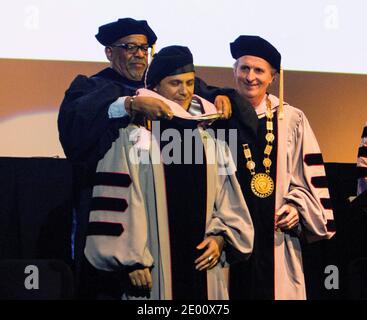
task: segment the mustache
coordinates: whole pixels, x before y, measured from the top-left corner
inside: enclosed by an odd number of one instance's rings
[[[131,60],[130,59],[130,63],[140,63],[145,65],[148,63],[143,59],[145,58],[135,58]]]

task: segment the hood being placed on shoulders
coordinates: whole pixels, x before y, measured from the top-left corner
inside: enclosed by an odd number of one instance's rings
[[[218,113],[217,112],[216,108],[213,104],[201,97],[193,94],[193,98],[200,100],[204,109],[204,114],[194,116],[188,112],[181,106],[177,103],[166,98],[160,95],[154,91],[147,89],[137,89],[137,95],[142,96],[153,97],[161,100],[167,104],[170,108],[174,115],[174,116],[186,119],[193,119],[191,120],[199,119],[203,116],[213,115]]]

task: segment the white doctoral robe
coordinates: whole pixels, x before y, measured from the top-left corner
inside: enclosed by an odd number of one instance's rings
[[[85,256],[94,267],[101,270],[112,271],[135,266],[152,267],[153,288],[149,299],[172,299],[170,240],[164,170],[159,154],[159,148],[149,132],[145,128],[130,125],[126,128],[120,129],[120,135],[103,159],[99,161],[96,174],[97,178],[93,191],[93,198],[96,204],[90,214],[90,226],[85,249]],[[215,234],[223,234],[226,244],[219,263],[213,268],[207,271],[207,290],[209,299],[228,299],[228,262],[227,249],[231,248],[246,257],[252,252],[254,232],[250,215],[238,182],[225,146],[218,144],[205,130],[199,129],[205,150],[207,161],[207,168],[206,230],[202,237]],[[206,113],[215,113],[214,106],[202,98],[196,97],[201,100]],[[174,110],[181,107],[173,102],[160,97]],[[156,96],[156,94],[147,90],[139,91],[143,95]],[[208,150],[208,146],[218,146],[219,153]],[[223,175],[223,168],[228,171]],[[138,161],[144,158],[148,161]]]
[[[326,177],[320,149],[315,136],[303,111],[284,103],[284,116],[282,120],[274,117],[277,122],[277,155],[275,211],[281,208],[285,203],[290,202],[296,206],[300,215],[300,221],[305,238],[309,242],[331,238],[335,233],[334,219]],[[299,238],[288,233],[274,231],[274,295],[276,300],[291,300],[306,299],[306,293],[302,259],[301,246]],[[278,110],[279,104],[279,99],[273,95],[269,95],[273,111]],[[265,116],[266,106],[265,102],[256,110],[259,118]]]

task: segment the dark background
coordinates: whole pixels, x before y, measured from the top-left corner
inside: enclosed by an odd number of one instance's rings
[[[30,260],[34,261],[49,260],[60,262],[73,271],[73,262],[71,258],[71,231],[72,225],[71,212],[72,190],[72,168],[66,159],[42,158],[0,158],[0,266],[10,260],[15,266],[23,261]],[[303,250],[304,265],[307,287],[308,299],[320,300],[351,299],[367,298],[366,290],[367,286],[367,235],[367,222],[366,201],[362,199],[359,204],[355,201],[352,206],[347,198],[356,194],[356,164],[334,163],[325,163],[336,223],[337,235],[330,240],[304,245]],[[338,267],[339,273],[339,290],[327,290],[323,284],[327,275],[324,268],[329,265],[334,265]],[[0,276],[0,283],[9,277],[3,272]],[[15,271],[7,263],[5,270]]]

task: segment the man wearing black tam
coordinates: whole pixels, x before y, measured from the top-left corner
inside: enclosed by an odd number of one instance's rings
[[[166,47],[160,50],[159,54],[155,55],[154,59],[149,68],[149,72],[147,72],[147,76],[146,80],[148,89],[154,89],[164,77],[176,74],[184,73],[189,72],[194,72],[193,58],[191,52],[187,47],[177,46],[169,46],[171,47]]]
[[[110,65],[96,74],[90,77],[79,75],[75,78],[66,92],[60,108],[58,120],[59,137],[67,159],[74,165],[75,205],[73,209],[76,226],[74,257],[75,258],[77,283],[79,283],[79,270],[80,262],[83,258],[83,251],[91,202],[93,181],[97,163],[105,154],[119,135],[119,128],[127,126],[133,113],[140,112],[150,119],[172,118],[171,111],[163,101],[150,97],[134,97],[137,89],[144,87],[143,77],[147,67],[149,52],[155,44],[157,37],[146,21],[129,18],[124,18],[104,25],[99,28],[96,38],[104,47],[105,53]],[[201,82],[200,91],[206,90],[205,97],[213,101],[219,110],[223,109],[225,116],[229,115],[230,105],[229,98],[218,95],[217,91],[211,91]]]
[[[213,104],[194,94],[195,71],[192,54],[186,46],[168,46],[154,56],[146,76],[146,86],[152,90],[142,89],[137,90],[137,97],[150,97],[163,100],[168,106],[173,115],[172,120],[152,121],[152,132],[133,124],[119,130],[120,135],[103,159],[98,163],[97,174],[111,177],[111,182],[123,177],[130,182],[123,185],[96,185],[93,191],[94,198],[123,199],[126,204],[121,213],[113,214],[102,203],[91,212],[89,224],[111,233],[109,237],[94,233],[88,234],[85,252],[88,261],[97,269],[112,272],[125,269],[132,284],[125,286],[122,297],[131,298],[141,295],[151,299],[183,299],[187,300],[228,299],[228,263],[232,263],[234,259],[246,259],[252,249],[253,227],[230,157],[222,161],[229,150],[225,144],[215,141],[203,126],[218,116],[216,109]],[[151,160],[143,164],[134,161],[132,150],[141,158],[145,154]],[[131,141],[132,136],[139,137],[134,145]],[[160,143],[157,147],[152,136]],[[194,130],[194,134],[188,133],[188,129]]]
[[[255,110],[259,119],[256,140],[251,143],[243,143],[238,151],[238,178],[252,217],[255,229],[254,252],[248,261],[231,267],[231,298],[236,299],[306,299],[305,283],[302,263],[301,240],[311,242],[332,237],[335,232],[335,227],[322,157],[318,144],[307,119],[303,112],[283,102],[283,86],[280,54],[274,46],[259,36],[242,35],[230,44],[232,57],[236,60],[234,66],[234,75],[237,91],[245,102]],[[273,83],[277,73],[280,73],[279,98],[267,92],[268,87]]]

